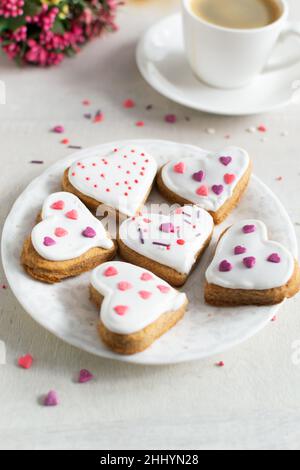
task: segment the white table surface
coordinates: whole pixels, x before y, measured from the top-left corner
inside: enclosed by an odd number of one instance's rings
[[[99,359],[65,344],[38,326],[21,308],[8,288],[0,291],[0,338],[7,343],[7,364],[0,367],[0,448],[25,449],[193,449],[246,449],[251,448],[300,449],[300,367],[292,359],[294,342],[300,341],[300,296],[285,303],[277,320],[254,338],[230,351],[208,360],[168,367],[140,367]],[[135,63],[135,47],[140,34],[157,19],[179,8],[177,0],[135,0],[119,13],[120,32],[95,42],[86,48],[77,59],[67,61],[60,67],[49,70],[19,69],[1,56],[0,63],[0,79],[5,81],[7,89],[7,104],[0,106],[1,169],[0,174],[1,199],[0,214],[2,224],[15,199],[31,180],[51,164],[72,151],[59,144],[61,137],[49,132],[51,126],[62,123],[67,129],[66,135],[74,145],[89,146],[117,138],[160,138],[201,145],[206,148],[217,149],[226,145],[225,135],[230,134],[232,143],[246,147],[254,160],[256,174],[268,184],[285,204],[300,238],[300,211],[299,196],[300,174],[299,129],[300,105],[295,104],[273,114],[243,118],[225,118],[198,113],[179,106],[160,96],[147,85],[138,73]],[[93,124],[81,116],[89,110],[80,103],[87,98],[92,102],[91,111],[101,109],[106,117],[102,124]],[[40,397],[51,389],[57,390],[62,404],[53,410],[40,406]],[[74,382],[80,368],[87,368],[96,375],[94,383],[79,386]],[[30,372],[18,369],[16,359],[24,353],[31,353],[36,361]],[[245,129],[262,123],[269,129],[262,142],[262,134],[248,134]],[[299,0],[290,0],[293,19],[300,19]],[[180,120],[175,125],[164,123],[164,114],[174,112]],[[122,101],[132,97],[138,104],[133,110],[122,109]],[[137,128],[134,123],[139,120],[145,120],[145,128]],[[30,160],[44,160],[44,165],[32,165]],[[205,128],[216,128],[216,135],[206,133]],[[221,369],[214,364],[222,359],[226,366]],[[0,272],[0,284],[5,283],[4,273]],[[144,110],[148,104],[154,105],[151,111]],[[283,131],[288,131],[288,137],[280,136]]]

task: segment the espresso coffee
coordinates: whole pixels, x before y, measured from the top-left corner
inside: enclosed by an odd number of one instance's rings
[[[240,29],[249,29],[265,27],[279,19],[282,13],[282,8],[278,0],[190,0],[193,13],[197,15],[200,18],[210,23],[227,28]]]

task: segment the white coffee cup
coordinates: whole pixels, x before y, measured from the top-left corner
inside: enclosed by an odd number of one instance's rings
[[[291,23],[287,21],[289,10],[287,0],[277,0],[281,7],[282,15],[274,22],[264,27],[252,29],[233,29],[219,26],[208,22],[196,15],[191,8],[191,0],[182,0],[184,40],[187,57],[191,67],[197,77],[206,83],[214,87],[226,89],[240,88],[246,86],[263,71],[267,64],[273,49],[279,39],[284,39],[287,35],[294,34],[300,36],[300,23]],[[300,61],[300,56],[276,65],[276,68],[282,68]]]

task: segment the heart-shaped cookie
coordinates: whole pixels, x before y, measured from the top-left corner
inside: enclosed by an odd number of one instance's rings
[[[198,205],[211,213],[214,219],[215,223],[221,223],[235,206],[239,200],[246,188],[251,174],[251,164],[248,153],[244,150],[236,147],[229,147],[215,154],[207,152],[199,151],[199,155],[192,156],[178,161],[171,161],[163,167],[158,177],[158,185],[161,192],[165,197],[173,203],[185,204],[192,203]]]
[[[71,166],[64,176],[63,187],[66,190],[74,193],[93,210],[97,209],[99,205],[103,204],[108,207],[116,210],[128,216],[133,216],[142,208],[150,192],[157,170],[157,164],[155,159],[141,148],[133,146],[129,147],[125,147],[113,149],[110,153],[97,156],[93,155],[76,162]]]
[[[121,254],[125,260],[149,268],[172,285],[182,285],[186,280],[192,268],[208,244],[212,235],[214,224],[211,215],[206,211],[196,206],[185,206],[174,211],[169,215],[154,214],[128,219],[121,224],[119,236],[119,245]]]
[[[46,200],[43,206],[41,217],[42,221],[34,227],[31,236],[32,243],[35,249],[44,259],[54,261],[61,261],[70,260],[79,257],[94,247],[99,247],[110,250],[113,246],[113,242],[108,236],[101,222],[95,218],[79,199],[71,193],[59,192],[50,195]]]
[[[218,243],[214,257],[206,273],[207,282],[205,292],[206,301],[214,305],[238,305],[253,304],[262,305],[279,303],[285,298],[294,295],[300,289],[299,272],[298,265],[289,251],[279,243],[269,240],[266,227],[260,220],[244,220],[233,225],[223,234]]]
[[[177,291],[162,280],[150,272],[134,265],[122,262],[111,262],[98,267],[93,271],[91,279],[91,299],[100,307],[101,305],[99,331],[102,339],[110,348],[119,353],[126,354],[132,354],[144,350],[158,338],[181,319],[185,312],[187,301],[186,295]],[[126,283],[127,289],[122,288]],[[114,275],[107,275],[114,271]]]

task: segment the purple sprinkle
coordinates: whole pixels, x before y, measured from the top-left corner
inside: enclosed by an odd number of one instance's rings
[[[167,247],[167,248],[171,246],[170,244],[166,244],[159,242],[152,242],[153,245],[161,246],[166,247]]]
[[[256,231],[256,226],[254,225],[246,225],[243,227],[243,231],[245,234],[249,234],[252,233]]]
[[[255,266],[256,262],[256,258],[252,256],[253,257],[247,257],[243,259],[243,262],[246,268],[251,269]]]
[[[87,119],[91,119],[92,117],[91,113],[86,113],[85,115],[84,113],[84,117]]]
[[[96,231],[91,227],[86,227],[86,228],[82,233],[83,236],[87,238],[94,238],[96,235]]]
[[[44,406],[49,407],[54,407],[58,405],[59,403],[59,401],[57,393],[53,390],[51,390],[44,399]]]
[[[273,253],[267,258],[267,262],[268,261],[272,263],[276,263],[277,264],[281,262],[281,258],[279,254],[277,253]]]
[[[68,148],[73,149],[79,149],[77,150],[82,149],[82,146],[69,145]]]
[[[145,242],[143,237],[143,233],[141,228],[139,226],[138,231],[140,236],[140,240],[143,245]]]
[[[240,255],[246,253],[247,250],[246,249],[244,246],[236,246],[234,249],[234,254],[236,255]]]
[[[86,383],[94,379],[94,377],[92,373],[85,369],[82,369],[79,374],[79,377],[78,382],[82,384],[82,383]]]
[[[222,156],[224,157],[220,157],[219,161],[225,166],[228,166],[232,161],[232,157],[228,156]]]
[[[57,242],[50,237],[45,237],[44,240],[44,242],[43,242],[45,246],[49,247],[55,245],[56,243]]]
[[[188,217],[193,217],[191,215],[183,211],[182,214]]]
[[[42,164],[45,162],[41,160],[33,160],[29,162],[32,164]]]
[[[192,224],[189,220],[185,219],[184,218],[184,222],[190,225]]]
[[[165,117],[165,122],[172,124],[176,123],[177,122],[177,118],[176,115],[172,114],[167,114]]]
[[[219,267],[219,271],[222,272],[228,272],[232,270],[233,268],[232,264],[226,260],[224,260],[220,263]]]
[[[171,223],[164,223],[160,225],[159,230],[165,233],[173,233],[175,232],[175,228],[173,224]]]
[[[193,179],[198,182],[202,182],[205,177],[204,171],[200,170],[200,171],[193,174]]]
[[[212,191],[217,195],[223,194],[222,193],[224,190],[224,186],[222,185],[213,185],[212,187]]]

